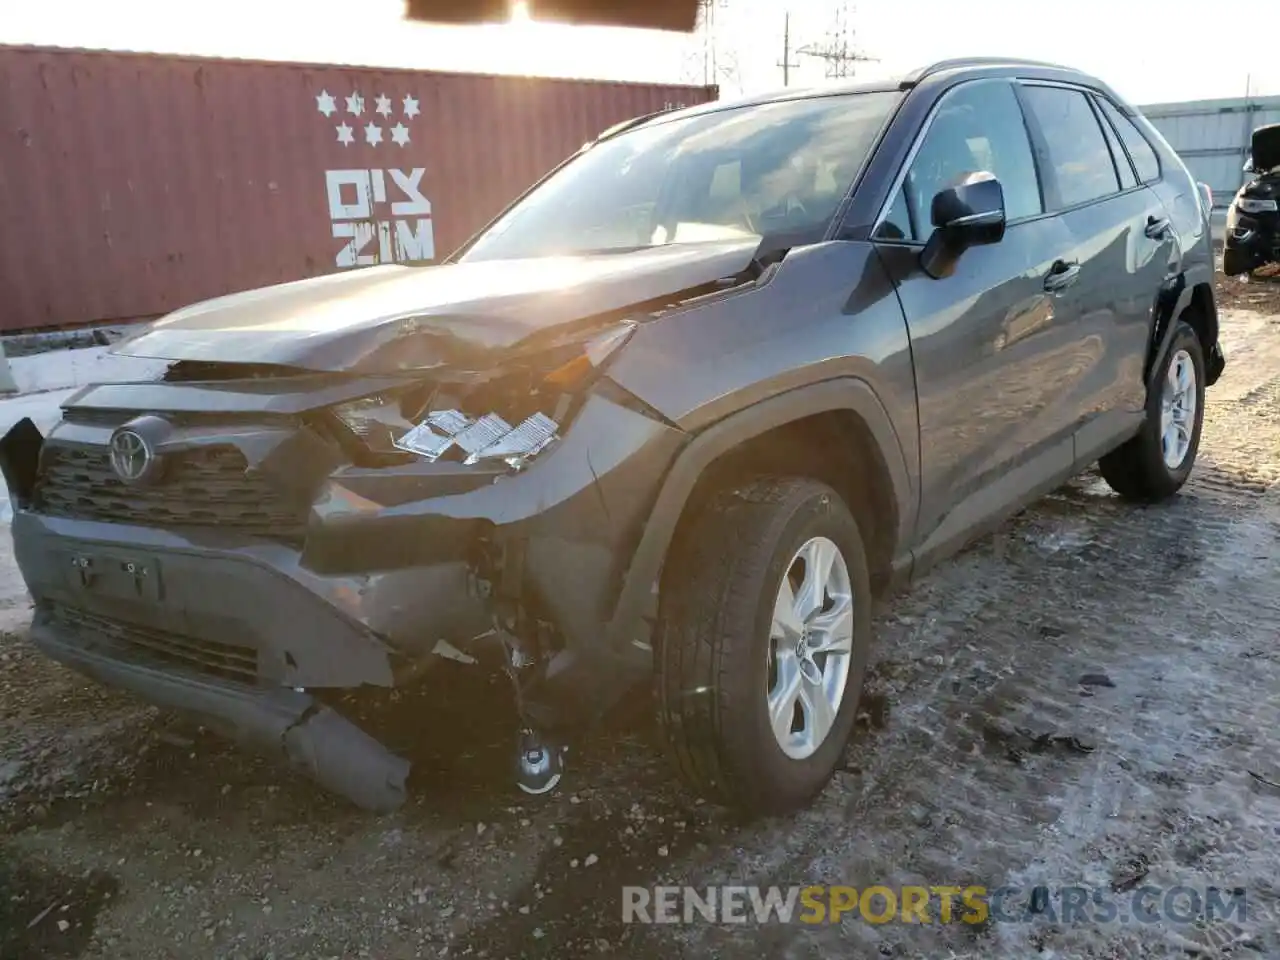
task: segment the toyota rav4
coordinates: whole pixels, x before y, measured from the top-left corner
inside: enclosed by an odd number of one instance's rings
[[[973,59],[936,64],[899,81],[781,94],[648,116],[610,129],[549,174],[441,265],[379,266],[242,293],[183,308],[116,345],[119,352],[170,361],[155,381],[93,385],[74,395],[47,437],[23,420],[0,441],[16,557],[35,604],[30,639],[53,659],[290,760],[328,788],[371,810],[393,809],[404,797],[409,764],[335,708],[334,691],[411,684],[445,657],[509,674],[522,725],[512,733],[517,781],[530,793],[550,789],[562,773],[566,744],[635,686],[648,684],[675,767],[703,795],[761,812],[806,804],[833,776],[854,722],[871,645],[871,602],[1093,463],[1123,498],[1159,502],[1183,486],[1197,455],[1205,390],[1222,373],[1205,194],[1157,131],[1102,82],[1069,69],[1017,60]]]

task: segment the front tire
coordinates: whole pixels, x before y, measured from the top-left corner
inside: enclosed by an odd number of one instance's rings
[[[871,596],[866,556],[858,525],[837,492],[810,478],[760,478],[717,493],[681,539],[683,545],[666,579],[658,638],[657,705],[668,751],[683,779],[709,800],[766,815],[802,808],[827,785],[839,765],[855,719],[871,642]]]
[[[1123,445],[1102,458],[1099,463],[1101,473],[1111,487],[1123,497],[1142,502],[1158,502],[1175,494],[1188,479],[1196,459],[1203,421],[1205,368],[1202,346],[1194,328],[1179,320],[1169,350],[1147,399],[1146,418],[1139,433]]]

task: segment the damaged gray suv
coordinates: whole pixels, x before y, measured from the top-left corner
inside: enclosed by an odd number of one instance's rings
[[[1205,195],[1157,132],[1101,82],[1061,67],[992,58],[938,63],[898,82],[797,92],[646,117],[607,131],[535,186],[442,265],[385,265],[228,296],[176,311],[116,347],[122,353],[171,361],[156,381],[89,386],[64,403],[62,421],[46,436],[23,420],[0,443],[0,460],[13,501],[15,554],[35,604],[31,640],[53,659],[291,761],[329,788],[374,811],[402,802],[409,765],[334,707],[333,691],[411,684],[445,657],[509,675],[523,727],[512,732],[517,782],[528,792],[548,791],[562,775],[566,745],[636,685],[651,685],[663,735],[680,773],[703,795],[761,812],[806,804],[833,776],[853,725],[871,645],[871,601],[1093,463],[1121,496],[1155,502],[1176,493],[1196,459],[1206,389],[1222,372]]]

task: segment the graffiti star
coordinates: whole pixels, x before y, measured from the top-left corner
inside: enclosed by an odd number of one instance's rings
[[[364,107],[364,100],[358,92],[353,92],[353,94],[345,98],[347,110],[351,114],[359,116],[363,111]]]
[[[343,123],[336,126],[337,136],[338,141],[345,146],[350,145],[354,141],[352,128],[346,124]]]
[[[405,116],[411,119],[420,113],[418,100],[410,95],[406,95],[403,100],[403,108]]]
[[[324,116],[329,117],[336,111],[336,107],[334,97],[326,92],[326,90],[322,90],[321,94],[316,97],[316,100],[318,109]]]
[[[392,107],[390,98],[384,95],[379,95],[376,99],[376,105],[375,112],[386,117],[390,115],[392,111]]]
[[[392,141],[402,147],[409,143],[410,137],[410,131],[401,123],[397,123],[391,130]]]
[[[368,123],[364,129],[366,141],[369,145],[376,145],[382,141],[382,128],[372,123]]]

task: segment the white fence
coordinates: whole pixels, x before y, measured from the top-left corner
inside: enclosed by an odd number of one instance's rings
[[[1251,132],[1257,127],[1280,122],[1280,97],[1243,98],[1146,105],[1138,108],[1162,134],[1183,160],[1197,180],[1207,183],[1213,191],[1215,207],[1226,207],[1245,180],[1243,167],[1248,156]]]

